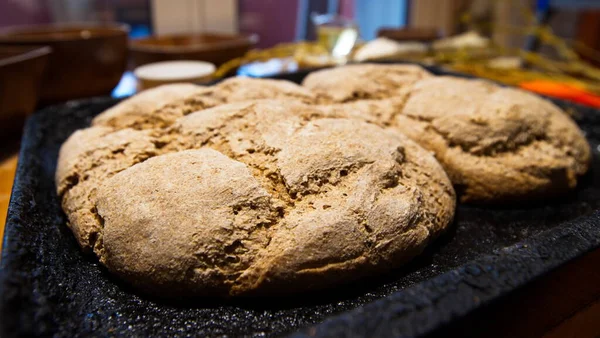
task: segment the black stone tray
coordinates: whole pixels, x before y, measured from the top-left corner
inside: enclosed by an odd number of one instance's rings
[[[452,229],[428,248],[425,253],[404,267],[382,276],[375,276],[333,289],[290,297],[235,300],[195,299],[176,304],[142,296],[110,276],[94,257],[83,255],[66,225],[55,191],[54,174],[59,146],[73,131],[88,125],[92,117],[118,102],[109,98],[97,98],[46,108],[29,119],[24,134],[5,232],[4,246],[0,263],[0,337],[38,335],[63,337],[90,336],[277,336],[290,334],[297,336],[425,336],[440,334],[448,325],[478,312],[554,269],[600,246],[600,155],[597,148],[600,142],[600,111],[562,102],[556,103],[572,112],[587,136],[593,151],[593,166],[575,191],[565,197],[536,204],[489,208],[459,205]],[[306,73],[282,76],[299,82]]]

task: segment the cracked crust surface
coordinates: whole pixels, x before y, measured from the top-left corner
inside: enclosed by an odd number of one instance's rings
[[[120,129],[131,127],[139,127],[146,115],[160,108],[169,103],[178,101],[190,96],[194,93],[203,92],[203,87],[191,84],[182,84],[169,84],[146,90],[126,99],[95,117],[91,124],[95,126],[102,126]]]
[[[95,200],[97,190],[104,180],[123,170],[124,170],[157,154],[157,150],[153,138],[145,132],[126,129],[114,132],[111,128],[103,127],[91,127],[74,132],[61,148],[55,178],[57,189],[57,193],[61,197],[62,207],[69,220],[69,226],[75,235],[78,242],[84,251],[90,251],[95,247],[101,233],[102,225],[96,211]]]
[[[336,103],[321,105],[317,107],[330,115],[341,116],[348,118],[362,120],[366,122],[374,124],[384,128],[390,127],[394,123],[396,115],[401,113],[406,101],[410,95],[409,86],[405,90],[398,91],[397,95],[386,99],[373,99],[353,101],[344,103]]]
[[[402,132],[427,149],[433,151],[457,188],[462,201],[486,203],[510,202],[551,197],[565,192],[576,186],[578,177],[588,171],[590,159],[590,150],[583,134],[572,120],[560,109],[548,101],[518,89],[504,88],[482,80],[470,80],[451,77],[436,77],[416,82],[401,114],[396,114],[392,127]]]
[[[223,104],[250,100],[273,99],[283,99],[309,103],[316,103],[316,96],[305,88],[288,81],[268,79],[259,79],[243,77],[234,77],[209,87],[204,87],[188,84],[180,84],[166,85],[145,91],[126,100],[114,107],[98,115],[93,121],[93,126],[107,126],[116,129],[130,128],[140,129],[164,128],[171,125],[179,118],[196,111],[213,107]]]
[[[574,122],[560,108],[537,96],[514,88],[504,88],[484,80],[471,80],[453,77],[427,77],[402,88],[388,98],[361,100],[326,105],[321,108],[328,112],[362,120],[401,132],[434,153],[452,180],[463,202],[486,203],[512,203],[520,201],[548,198],[561,194],[575,187],[579,176],[583,175],[589,168],[590,150],[584,136]]]
[[[357,64],[327,69],[310,73],[301,84],[317,95],[322,101],[338,103],[350,102],[359,100],[386,99],[403,94],[407,87],[421,79],[434,76],[421,67],[414,65],[389,65],[367,64]]]
[[[65,144],[57,173],[59,192],[72,191],[82,184],[81,180],[73,185],[70,172],[86,173],[91,170],[72,166],[87,158],[100,164],[94,193],[82,196],[79,201],[88,198],[85,207],[96,221],[94,251],[109,270],[141,289],[174,296],[197,295],[236,295],[285,293],[320,288],[396,267],[416,255],[452,221],[455,204],[454,192],[448,178],[432,155],[407,138],[362,121],[336,118],[342,113],[323,110],[293,101],[263,100],[222,105],[196,112],[180,119],[159,136],[142,131],[127,130],[111,132],[106,128],[95,127],[79,132]],[[136,140],[103,141],[111,146],[89,146],[120,133]],[[82,141],[89,142],[87,146],[76,148]],[[144,160],[133,154],[148,154]],[[120,160],[112,160],[115,151]],[[71,226],[76,235],[79,227]]]
[[[70,226],[83,249],[92,250],[110,270],[137,287],[169,296],[275,294],[320,288],[396,267],[417,254],[451,222],[455,208],[454,191],[446,175],[430,152],[434,153],[458,189],[463,201],[486,203],[510,202],[552,196],[572,188],[589,167],[590,151],[584,136],[566,114],[546,100],[519,90],[500,87],[485,81],[431,76],[423,71],[383,71],[397,66],[376,66],[383,79],[363,88],[349,82],[350,91],[312,94],[306,89],[284,81],[234,78],[212,87],[196,87],[193,94],[163,105],[156,110],[115,117],[116,124],[99,125],[77,132],[62,146],[55,180]]]

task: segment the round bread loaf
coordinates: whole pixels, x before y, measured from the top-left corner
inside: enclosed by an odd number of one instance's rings
[[[360,119],[402,132],[428,150],[433,151],[453,182],[461,201],[480,203],[510,203],[547,198],[562,194],[576,186],[578,178],[589,169],[590,149],[585,137],[574,122],[562,110],[546,100],[521,90],[502,87],[487,81],[465,79],[446,76],[440,77],[426,76],[414,81],[388,80],[396,77],[394,69],[408,66],[382,65],[355,65],[316,72],[308,77],[303,84],[319,95],[328,95],[338,102],[320,107],[327,112]],[[354,97],[367,99],[354,101]],[[416,70],[411,74],[421,74]]]
[[[331,118],[335,114],[290,101],[263,100],[223,105],[191,114],[176,121],[161,137],[146,139],[146,132],[127,130],[141,139],[116,149],[117,156],[123,156],[123,163],[106,160],[115,153],[114,147],[70,153],[70,146],[84,135],[103,139],[125,131],[96,136],[97,127],[81,131],[62,148],[57,182],[71,182],[69,192],[83,181],[70,181],[68,172],[79,171],[77,177],[86,176],[90,166],[72,168],[70,158],[89,158],[106,168],[86,180],[96,180],[96,192],[79,197],[99,225],[95,231],[94,251],[109,270],[140,289],[168,296],[217,295],[225,296],[288,293],[321,288],[397,267],[416,255],[452,221],[455,205],[454,191],[447,176],[432,155],[404,136],[358,120]],[[162,154],[132,165],[136,154]],[[81,226],[71,226],[75,233]],[[141,141],[145,146],[133,146]]]
[[[435,77],[420,81],[414,85],[401,114],[396,114],[392,126],[433,152],[447,172],[459,193],[461,200],[466,202],[493,203],[511,203],[519,201],[548,198],[563,193],[576,186],[578,177],[588,171],[590,159],[590,148],[580,129],[562,110],[546,100],[521,90],[501,87],[485,81],[446,77]]]

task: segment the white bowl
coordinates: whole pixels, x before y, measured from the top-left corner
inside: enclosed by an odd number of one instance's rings
[[[211,63],[202,61],[180,60],[182,61],[168,61],[152,63],[141,66],[135,69],[134,74],[138,80],[141,89],[145,89],[171,83],[192,82],[196,83],[210,80],[212,75],[216,69],[215,65]]]

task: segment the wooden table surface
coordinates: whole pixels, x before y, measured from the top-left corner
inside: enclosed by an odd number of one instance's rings
[[[1,253],[5,223],[7,215],[7,211],[12,187],[17,164],[17,152],[12,152],[5,155],[5,156],[0,163],[0,251]]]

